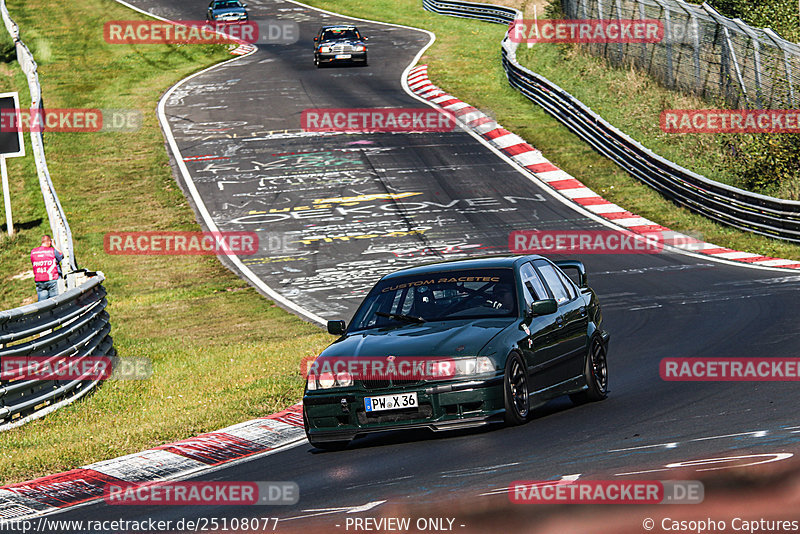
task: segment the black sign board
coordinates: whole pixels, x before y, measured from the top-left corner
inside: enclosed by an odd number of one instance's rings
[[[8,157],[25,156],[22,129],[20,122],[19,102],[17,93],[2,93],[0,96],[0,157]]]

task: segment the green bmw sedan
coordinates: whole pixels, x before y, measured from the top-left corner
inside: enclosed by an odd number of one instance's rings
[[[479,258],[438,263],[404,269],[381,278],[362,302],[349,325],[342,321],[328,321],[328,333],[341,336],[319,355],[308,370],[302,408],[308,442],[321,449],[341,449],[356,437],[375,432],[420,428],[437,431],[477,426],[497,421],[513,425],[525,423],[531,410],[557,396],[568,395],[576,403],[600,400],[607,396],[608,372],[606,358],[609,336],[602,328],[602,316],[597,296],[588,286],[585,265],[575,260],[553,262],[539,255]]]

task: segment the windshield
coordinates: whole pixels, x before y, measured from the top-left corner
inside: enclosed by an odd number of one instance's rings
[[[237,0],[228,0],[224,1],[215,2],[214,9],[219,9],[238,8],[242,7],[241,3]]]
[[[329,30],[325,30],[321,38],[322,41],[339,39],[360,40],[360,37],[357,31],[353,29],[331,29]]]
[[[432,321],[472,318],[508,317],[517,315],[516,295],[513,269],[490,269],[447,271],[383,280],[370,292],[354,316],[350,331]]]

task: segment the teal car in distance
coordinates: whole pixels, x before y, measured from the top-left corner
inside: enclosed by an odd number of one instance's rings
[[[208,22],[227,23],[243,23],[248,21],[247,4],[243,3],[238,0],[212,0],[208,7],[206,18]]]
[[[606,357],[610,335],[602,329],[602,316],[598,298],[588,286],[584,263],[574,260],[553,262],[539,255],[491,257],[453,261],[408,268],[383,277],[370,291],[347,326],[344,321],[328,321],[328,332],[340,336],[318,356],[308,373],[303,403],[306,434],[311,444],[322,449],[344,448],[354,438],[375,432],[419,428],[437,431],[477,426],[496,421],[514,425],[525,423],[531,410],[557,396],[568,395],[577,404],[607,397],[608,371]],[[564,271],[572,271],[575,282]]]

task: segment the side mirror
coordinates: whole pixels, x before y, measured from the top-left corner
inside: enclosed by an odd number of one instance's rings
[[[575,260],[562,260],[553,262],[563,271],[574,270],[577,275],[577,280],[574,280],[580,288],[588,288],[588,279],[585,266],[581,261]]]
[[[367,41],[370,39],[367,37],[363,37],[362,39],[363,41]]]
[[[313,39],[315,42],[318,41],[318,37],[314,37]]]
[[[530,308],[529,313],[532,317],[548,315],[556,313],[558,306],[556,300],[552,299],[547,299],[536,301],[532,303]]]
[[[336,335],[343,335],[346,330],[346,322],[342,320],[336,320],[332,321],[327,321],[327,330],[329,334]]]

